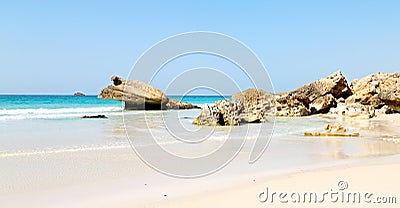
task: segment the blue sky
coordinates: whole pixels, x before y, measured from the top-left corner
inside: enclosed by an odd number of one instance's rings
[[[397,72],[400,68],[400,1],[249,1],[245,3],[233,3],[234,1],[86,1],[15,1],[0,2],[0,64],[1,72],[0,93],[39,94],[71,94],[79,89],[88,94],[96,94],[104,87],[110,83],[109,78],[113,75],[127,76],[132,66],[142,53],[157,42],[170,36],[189,31],[211,31],[226,34],[239,40],[251,48],[266,66],[270,75],[276,91],[285,91],[294,89],[304,84],[326,76],[337,70],[341,70],[349,80],[362,77],[378,71]]]

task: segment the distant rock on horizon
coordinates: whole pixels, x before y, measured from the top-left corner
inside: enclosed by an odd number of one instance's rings
[[[81,92],[77,91],[79,92],[75,92],[74,95],[75,96],[85,96],[85,94]]]

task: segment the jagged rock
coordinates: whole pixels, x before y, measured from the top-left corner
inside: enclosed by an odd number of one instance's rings
[[[219,126],[230,126],[239,125],[241,119],[239,115],[241,113],[242,107],[237,104],[238,103],[233,103],[228,100],[219,100],[214,103],[214,105],[206,105],[202,107],[200,111],[200,115],[192,123],[198,125]]]
[[[354,80],[349,86],[346,79],[339,70],[326,78],[321,79],[303,86],[296,90],[277,94],[273,94],[260,90],[252,89],[233,95],[232,99],[234,103],[239,105],[240,112],[236,112],[242,121],[249,122],[261,122],[265,121],[267,115],[286,116],[306,116],[314,114],[330,112],[336,114],[343,115],[355,118],[372,118],[378,113],[386,113],[400,112],[400,73],[392,74],[384,73],[380,72],[366,77],[360,80]],[[202,113],[203,120],[206,120],[207,115],[211,117],[211,121],[215,123],[215,115],[211,113]],[[196,121],[197,124],[202,124],[202,122]]]
[[[326,124],[324,128],[324,133],[343,133],[347,132],[347,128],[346,130],[341,124],[335,123],[335,124],[331,125],[333,124]]]
[[[267,115],[272,113],[270,112],[274,110],[275,103],[273,94],[266,92],[262,90],[253,89],[249,89],[239,93],[232,96],[232,101],[242,107],[242,111],[240,115],[241,119],[246,122],[250,123],[254,123],[265,122]]]
[[[307,99],[307,98],[299,96],[294,95],[290,93],[282,93],[275,96],[276,104],[276,116],[307,116],[311,114],[311,112],[309,109],[309,103]]]
[[[353,92],[353,95],[346,99],[346,104],[359,103],[365,105],[370,105],[374,107],[375,108],[379,108],[383,106],[384,104],[381,100],[378,95],[381,92],[382,88],[382,84],[387,80],[390,75],[391,74],[380,72],[378,72],[378,73],[370,75],[364,78],[360,79],[361,80],[356,79],[352,81],[350,86]]]
[[[353,137],[357,137],[361,134],[357,133],[348,133],[346,128],[345,128],[340,124],[336,123],[334,124],[329,124],[325,125],[324,130],[320,132],[305,132],[304,135],[307,136],[336,136]]]
[[[169,99],[168,103],[166,104],[166,108],[171,109],[186,109],[201,108],[197,106],[189,103],[187,102],[182,102],[177,100]]]
[[[378,94],[379,99],[380,99],[389,107],[395,111],[400,112],[400,73],[394,73],[396,74],[389,75],[389,77],[380,85],[381,90]]]
[[[344,99],[353,94],[348,84],[346,79],[340,71],[337,71],[329,76],[311,83],[303,86],[296,90],[284,93],[280,93],[276,95],[276,116],[307,116],[312,114],[323,113],[329,112],[330,108],[336,107],[338,99]]]
[[[376,111],[377,114],[391,114],[396,113],[396,111],[390,107],[386,105],[383,106],[383,107],[377,110]]]
[[[325,125],[324,130],[320,132],[305,132],[304,135],[307,136],[336,136],[353,137],[357,137],[361,134],[357,133],[348,133],[346,128],[344,128],[341,124],[337,123],[333,124],[329,124]]]
[[[355,103],[351,104],[347,104],[346,106],[345,113],[346,116],[356,118],[364,118],[366,119],[371,118],[375,116],[375,109],[373,106],[360,104],[361,103]]]
[[[128,81],[116,76],[110,78],[114,85],[110,85],[102,90],[98,97],[102,99],[116,100],[125,102],[125,109],[130,110],[145,110],[143,109],[151,110],[155,110],[166,109],[166,105],[169,99],[167,97],[162,91],[145,83],[138,80],[128,80]]]
[[[336,106],[337,104],[336,100],[333,96],[332,94],[328,94],[314,100],[310,105],[311,114],[312,113],[321,112],[325,112],[329,111],[330,108]]]
[[[391,74],[382,72],[377,72],[379,73],[369,75],[366,77],[359,80],[355,80],[351,82],[351,87],[353,91],[353,95],[346,99],[346,105],[357,103],[368,106],[370,106],[377,110],[381,113],[390,113],[394,111],[400,112],[400,94],[398,91],[400,88],[400,73]],[[388,107],[381,110],[386,104]],[[361,106],[362,109],[356,110],[359,111],[366,108]]]

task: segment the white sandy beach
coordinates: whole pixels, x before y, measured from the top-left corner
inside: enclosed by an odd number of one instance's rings
[[[322,128],[323,124],[335,121],[324,117],[290,118],[282,118],[277,121],[276,134],[264,155],[253,166],[247,163],[249,147],[244,147],[242,152],[226,167],[214,174],[205,177],[193,179],[181,179],[163,175],[155,171],[143,163],[132,150],[127,142],[121,137],[120,120],[111,118],[111,123],[91,121],[91,125],[99,124],[98,128],[104,128],[102,125],[118,127],[111,131],[102,131],[98,136],[104,136],[106,141],[117,137],[118,145],[103,145],[99,146],[45,151],[2,153],[0,159],[1,174],[0,207],[165,207],[334,207],[378,207],[377,203],[349,203],[344,205],[327,201],[321,204],[309,203],[281,203],[276,198],[273,203],[268,202],[260,203],[257,197],[268,186],[270,191],[290,193],[294,191],[301,193],[308,191],[319,193],[337,189],[339,181],[347,181],[348,191],[371,192],[376,196],[389,196],[398,197],[400,158],[398,154],[400,150],[398,141],[399,135],[400,115],[385,115],[369,120],[347,120],[343,122],[348,129],[360,132],[362,136],[358,138],[307,138],[302,136],[303,129],[315,129]],[[76,127],[80,137],[88,136],[86,127],[80,130]],[[384,207],[396,207],[396,204],[385,204]],[[176,147],[172,142],[171,147]]]
[[[272,174],[268,173],[251,175],[245,175],[218,180],[214,178],[198,179],[187,181],[171,180],[166,185],[163,180],[158,181],[138,180],[134,177],[108,179],[99,181],[95,180],[90,182],[65,186],[42,188],[38,191],[0,197],[1,207],[124,207],[295,207],[397,207],[399,204],[376,204],[377,197],[382,196],[396,197],[397,203],[399,199],[399,186],[398,173],[400,169],[400,156],[395,156],[376,158],[323,167],[303,167]],[[344,181],[348,183],[348,188],[343,191],[363,193],[368,192],[373,193],[370,203],[363,202],[359,203],[343,203],[339,202],[333,203],[327,199],[322,203],[280,203],[277,197],[272,204],[269,198],[266,203],[261,203],[258,198],[260,193],[268,187],[269,191],[290,193],[295,192],[299,193],[312,192],[320,194],[331,190],[338,191],[338,181]],[[138,163],[137,168],[146,168]]]
[[[290,173],[274,176],[267,177],[259,176],[254,178],[254,181],[250,180],[239,180],[228,187],[212,189],[206,192],[196,194],[164,201],[160,203],[154,203],[153,207],[398,207],[399,199],[399,190],[400,182],[398,174],[400,170],[400,156],[390,157],[370,160],[356,163],[323,168],[309,169],[301,169]],[[366,192],[374,193],[369,200],[358,203],[352,203],[352,197],[349,204],[346,200],[342,203],[340,197],[336,204],[326,198],[325,202],[319,203],[308,203],[308,197],[305,203],[291,202],[289,194],[295,192],[299,193],[314,192],[319,194],[331,190],[338,191],[338,181],[344,181],[348,183],[348,188],[342,192],[348,193],[351,192],[358,192],[362,194]],[[280,202],[276,194],[273,204],[271,202],[271,194],[267,202],[261,203],[259,197],[260,192],[264,192],[267,186],[270,192],[285,192],[289,195],[285,198],[290,202]],[[397,201],[390,203],[378,203],[378,197],[387,196],[396,197]]]

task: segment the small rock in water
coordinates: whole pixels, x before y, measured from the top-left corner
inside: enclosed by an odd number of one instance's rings
[[[305,136],[336,136],[353,137],[357,137],[361,134],[357,133],[348,133],[346,128],[345,128],[340,124],[336,123],[334,124],[326,124],[323,131],[319,132],[315,132],[313,133],[309,132],[305,132],[304,135]]]
[[[326,124],[324,128],[324,133],[345,133],[347,131],[342,125],[335,123],[337,124]]]
[[[86,115],[81,118],[108,118],[108,117],[104,115],[101,115],[89,116]]]

